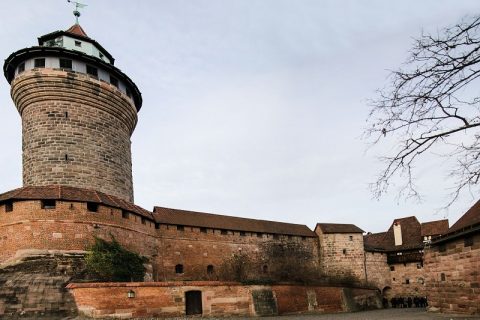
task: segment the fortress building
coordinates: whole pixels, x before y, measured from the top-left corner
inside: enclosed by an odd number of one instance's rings
[[[303,225],[173,209],[156,206],[152,212],[134,204],[132,175],[131,136],[137,124],[137,115],[142,105],[141,93],[133,81],[114,65],[114,57],[96,41],[89,37],[78,23],[64,31],[56,31],[38,38],[38,45],[16,51],[5,60],[3,70],[11,89],[11,95],[22,121],[23,187],[0,194],[0,316],[41,312],[66,312],[72,308],[72,298],[66,293],[65,286],[81,267],[85,251],[97,237],[109,240],[112,236],[125,247],[147,258],[149,266],[146,280],[165,283],[151,285],[157,288],[168,285],[167,281],[231,280],[225,272],[234,257],[245,266],[243,280],[280,281],[321,281],[347,284],[360,290],[383,293],[385,297],[423,295],[433,292],[438,308],[478,313],[479,260],[480,250],[479,232],[480,212],[479,203],[449,230],[447,220],[420,224],[415,217],[396,219],[387,232],[364,235],[362,229],[350,224],[318,223],[314,231]],[[322,288],[301,293],[281,287],[289,292],[276,300],[285,302],[285,312],[308,310],[342,310],[342,296],[337,289],[335,298]],[[173,301],[170,294],[164,300],[166,310],[175,310],[174,315],[182,315],[187,298],[179,297],[177,288],[173,288],[177,295]],[[461,285],[455,303],[441,300],[443,294]],[[112,314],[110,304],[125,303],[122,289],[115,292],[123,298],[105,302],[106,314]],[[246,297],[238,314],[247,314],[252,296],[245,290]],[[457,259],[464,262],[465,281],[458,278]],[[229,287],[216,289],[221,301],[226,301],[222,295],[232,293]],[[272,288],[258,296],[273,302]],[[88,304],[97,302],[87,294]],[[444,262],[448,267],[448,272],[442,272]],[[107,290],[99,296],[113,294]],[[302,309],[294,309],[308,302]],[[95,306],[84,306],[90,311]]]

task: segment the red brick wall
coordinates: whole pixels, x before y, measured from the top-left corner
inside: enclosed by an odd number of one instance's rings
[[[272,290],[278,306],[278,314],[286,314],[312,312],[336,312],[348,310],[345,302],[342,287],[333,287],[298,286],[290,285],[264,286],[246,286],[235,283],[209,282],[157,282],[155,283],[124,283],[72,284],[68,286],[74,297],[79,311],[88,315],[96,317],[117,316],[146,316],[177,317],[185,315],[185,292],[192,290],[198,290],[202,292],[203,316],[256,316],[252,295],[253,290]],[[355,300],[357,294],[360,298],[367,296],[375,296],[375,290],[353,289]],[[133,290],[136,298],[127,298],[128,290]]]
[[[433,246],[425,251],[425,257],[424,261],[426,281],[426,290],[430,307],[437,308],[444,312],[448,312],[472,314],[480,314],[480,234],[477,234],[472,237],[473,245],[470,246],[465,244],[465,238],[461,238],[445,243],[443,249],[446,251],[440,252],[441,246],[437,245]]]

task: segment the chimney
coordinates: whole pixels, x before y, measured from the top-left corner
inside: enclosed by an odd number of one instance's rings
[[[394,236],[395,246],[399,246],[402,245],[402,234],[401,225],[398,223],[394,223],[393,230],[394,232]]]

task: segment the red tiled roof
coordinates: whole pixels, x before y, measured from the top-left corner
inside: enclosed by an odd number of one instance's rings
[[[384,250],[385,248],[384,243],[385,245],[384,240],[386,233],[387,232],[383,232],[379,233],[371,233],[364,236],[364,245],[366,249],[377,249]]]
[[[68,29],[64,31],[72,34],[83,37],[88,38],[87,34],[86,33],[83,29],[79,24],[76,24],[72,26]]]
[[[266,233],[292,235],[312,237],[316,237],[316,234],[305,225],[293,224],[271,221],[244,218],[206,213],[182,210],[160,207],[155,207],[153,215],[157,223],[165,224],[191,226],[239,231]]]
[[[65,186],[52,185],[48,186],[29,186],[17,189],[1,194],[0,195],[0,203],[9,200],[39,200],[46,199],[72,201],[83,202],[93,202],[125,210],[153,220],[152,213],[134,204],[114,196],[108,195],[104,193],[92,190]]]
[[[449,228],[449,224],[448,219],[443,219],[445,220],[441,220],[426,222],[421,224],[421,236],[436,236],[441,235],[447,233]]]
[[[457,231],[466,227],[472,226],[480,223],[480,199],[454,224],[452,226],[449,230],[449,232],[453,232]]]
[[[324,223],[317,223],[316,228],[318,227],[324,233],[363,233],[364,231],[355,225],[351,224],[346,224]]]

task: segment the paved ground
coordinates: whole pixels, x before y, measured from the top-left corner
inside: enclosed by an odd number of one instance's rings
[[[413,309],[387,309],[370,311],[351,313],[330,314],[316,315],[289,316],[271,317],[259,318],[262,320],[270,319],[281,320],[291,320],[295,319],[304,320],[331,320],[382,320],[384,319],[391,320],[457,320],[466,319],[470,320],[475,319],[480,319],[480,315],[476,317],[468,316],[449,315],[427,312],[423,309]]]

